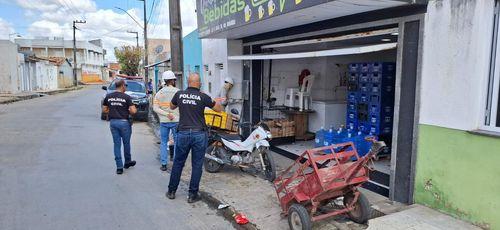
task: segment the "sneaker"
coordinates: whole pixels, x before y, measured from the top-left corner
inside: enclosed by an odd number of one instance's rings
[[[175,199],[175,192],[171,191],[169,191],[166,193],[166,197],[169,199]]]
[[[162,165],[160,169],[162,170],[160,171],[167,171],[167,165]]]
[[[119,168],[121,169],[118,169],[116,170],[116,174],[123,174],[123,169]]]
[[[124,168],[127,169],[130,167],[132,167],[136,165],[136,161],[128,161],[130,162],[126,162],[124,165]]]
[[[197,193],[195,194],[189,194],[187,202],[190,203],[194,203],[202,199],[201,198]]]

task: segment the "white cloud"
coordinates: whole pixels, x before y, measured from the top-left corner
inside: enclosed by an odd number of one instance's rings
[[[25,14],[34,21],[27,30],[28,36],[63,37],[66,39],[72,39],[72,21],[85,19],[87,24],[78,24],[77,39],[83,39],[88,40],[102,38],[104,47],[108,52],[107,56],[109,60],[115,60],[113,52],[114,47],[125,45],[135,45],[135,35],[126,32],[129,30],[139,32],[139,41],[141,46],[143,43],[143,29],[139,26],[125,13],[114,9],[98,9],[93,0],[16,0],[16,4],[25,9]],[[148,27],[148,36],[151,38],[170,38],[169,23],[168,0],[156,0],[157,6],[151,17],[151,23]],[[196,0],[181,0],[181,15],[183,27],[183,35],[186,35],[196,29],[196,15],[195,11],[196,5]],[[142,24],[142,10],[133,8],[126,11]],[[148,8],[148,18],[151,13]],[[2,27],[0,23],[0,32]]]
[[[11,34],[15,32],[15,31],[10,23],[1,18],[0,19],[0,39],[9,39],[9,34]]]
[[[93,11],[97,10],[96,9],[96,3],[92,0],[16,0],[16,3],[23,8],[33,10],[45,12],[51,12],[59,10],[66,10],[77,13]]]

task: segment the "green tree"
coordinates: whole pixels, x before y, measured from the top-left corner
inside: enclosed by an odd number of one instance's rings
[[[140,63],[142,56],[142,49],[139,48],[134,46],[123,46],[121,47],[115,47],[114,54],[115,52],[115,56],[120,64],[122,72],[127,75],[130,76],[134,76],[138,75],[138,72]]]

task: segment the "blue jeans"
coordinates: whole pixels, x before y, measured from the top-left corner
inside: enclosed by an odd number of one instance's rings
[[[121,144],[123,141],[124,149],[124,154],[125,162],[130,162],[131,160],[130,146],[130,142],[132,131],[131,123],[127,120],[123,120],[114,119],[110,120],[110,129],[112,134],[114,145],[114,152],[117,169],[123,169],[123,164],[121,154]]]
[[[190,194],[197,194],[202,174],[202,168],[205,154],[208,142],[208,136],[206,132],[202,131],[178,131],[177,138],[175,144],[176,152],[173,165],[169,183],[168,187],[169,191],[174,192],[177,190],[180,180],[181,174],[190,150],[192,154],[191,158],[192,170],[189,191]]]
[[[160,155],[160,160],[162,165],[167,165],[168,161],[168,154],[167,154],[169,147],[168,149],[168,144],[170,131],[172,131],[172,134],[174,139],[174,143],[175,143],[177,134],[176,128],[178,123],[176,122],[168,122],[164,123],[160,123],[160,134],[161,138]],[[174,146],[174,157],[176,151]]]

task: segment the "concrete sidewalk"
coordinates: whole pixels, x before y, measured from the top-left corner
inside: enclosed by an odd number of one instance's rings
[[[209,203],[212,207],[216,207],[220,204],[227,204],[231,207],[221,212],[230,220],[233,213],[242,213],[247,216],[251,224],[247,224],[243,229],[289,229],[287,218],[281,216],[281,209],[273,185],[268,181],[241,171],[237,168],[226,166],[218,173],[209,173],[204,170],[200,188],[204,201]],[[362,188],[360,191],[368,198],[372,207],[372,218],[367,225],[356,224],[343,215],[314,223],[313,229],[334,229],[349,230],[372,229],[392,229],[397,230],[412,229],[478,229],[471,225],[431,209],[416,205],[409,206],[391,201],[387,198]],[[288,167],[293,161],[276,153],[273,153],[279,173]],[[189,157],[183,171],[182,180],[189,184],[191,169],[190,157]],[[153,128],[154,133],[158,137],[158,129]],[[171,170],[171,161],[167,167]],[[456,228],[452,226],[463,226],[460,228]]]
[[[442,213],[432,209],[419,205],[411,205],[406,210],[370,220],[368,230],[405,230],[409,229],[414,230],[445,230],[449,229],[460,230],[480,230],[480,228]]]
[[[83,86],[79,86],[77,87],[65,88],[61,89],[51,90],[33,91],[29,92],[24,92],[13,94],[0,94],[0,104],[6,104],[24,100],[27,100],[40,97],[47,95],[53,95],[70,91],[77,90],[84,88]]]

